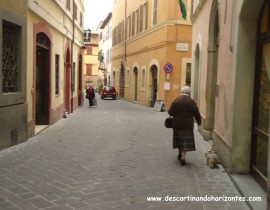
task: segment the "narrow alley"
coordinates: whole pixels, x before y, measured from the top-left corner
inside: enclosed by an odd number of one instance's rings
[[[84,106],[56,123],[22,144],[0,151],[0,210],[35,210],[39,209],[54,210],[67,210],[71,209],[90,210],[102,210],[163,209],[188,209],[192,210],[229,209],[245,210],[250,209],[245,202],[223,201],[198,201],[178,200],[188,196],[196,198],[223,196],[231,198],[237,196],[241,196],[236,189],[222,167],[212,169],[205,165],[204,153],[211,147],[196,133],[196,145],[197,151],[188,153],[186,166],[181,166],[177,158],[177,151],[172,149],[172,130],[164,128],[164,120],[167,115],[167,112],[156,112],[151,108],[119,100],[102,100],[98,98],[98,106],[94,108],[88,108],[86,101]],[[152,201],[160,197],[163,201]]]

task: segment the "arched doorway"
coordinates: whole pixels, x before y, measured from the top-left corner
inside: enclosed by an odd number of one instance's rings
[[[138,95],[138,69],[136,66],[133,70],[133,74],[134,82],[133,80],[134,90],[134,101],[137,101]]]
[[[157,77],[158,79],[157,74],[158,70],[156,65],[152,65],[154,66],[151,66],[150,70],[151,74],[151,82],[150,80],[151,84],[151,91],[150,95],[151,97],[150,99],[151,103],[151,107],[154,107],[155,102],[157,98]]]
[[[65,105],[65,109],[69,114],[71,110],[70,104],[71,105],[70,101],[71,89],[71,69],[70,52],[68,48],[66,53],[65,68],[65,90],[64,99]]]
[[[270,119],[269,114],[270,110],[269,106],[270,102],[270,40],[270,16],[269,12],[270,6],[270,1],[265,1],[263,8],[260,14],[258,25],[257,45],[255,77],[254,88],[253,114],[252,129],[251,172],[257,181],[266,189],[267,185],[268,158],[269,132],[269,121]]]
[[[81,106],[82,104],[83,99],[82,94],[83,90],[82,89],[82,55],[79,55],[78,72],[78,106]]]
[[[36,39],[36,85],[35,83],[36,91],[36,95],[35,116],[35,124],[38,125],[45,125],[49,124],[50,102],[50,41],[46,34],[42,32],[41,32],[37,34]]]
[[[215,111],[215,103],[216,103],[215,99],[216,93],[215,94],[217,79],[218,62],[219,32],[219,21],[218,8],[218,4],[217,0],[214,0],[212,6],[209,29],[209,34],[208,57],[207,75],[206,88],[206,118],[204,124],[205,136],[203,137],[207,140],[212,139],[212,132],[214,127]]]

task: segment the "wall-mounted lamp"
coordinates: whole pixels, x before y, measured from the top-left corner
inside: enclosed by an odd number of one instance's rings
[[[91,40],[91,30],[89,29],[85,30],[84,31],[84,42],[90,42]]]

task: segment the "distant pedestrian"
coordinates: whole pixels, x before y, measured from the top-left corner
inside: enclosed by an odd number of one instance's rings
[[[95,97],[95,92],[92,86],[91,85],[87,88],[86,93],[86,97],[89,101],[89,107],[93,107],[94,106],[93,101],[93,100]]]
[[[178,148],[179,151],[178,158],[181,162],[181,166],[186,164],[186,159],[185,161],[187,151],[196,151],[195,145],[194,134],[193,130],[194,126],[194,117],[198,125],[202,124],[201,123],[201,116],[198,108],[194,100],[190,96],[191,91],[189,86],[184,86],[181,91],[181,95],[176,98],[172,103],[168,111],[169,115],[173,116],[173,149]]]

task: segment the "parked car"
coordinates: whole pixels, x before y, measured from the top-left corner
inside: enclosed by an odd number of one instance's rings
[[[101,95],[101,99],[107,98],[111,98],[115,100],[116,100],[116,96],[117,96],[115,88],[112,86],[105,86],[102,88]]]

